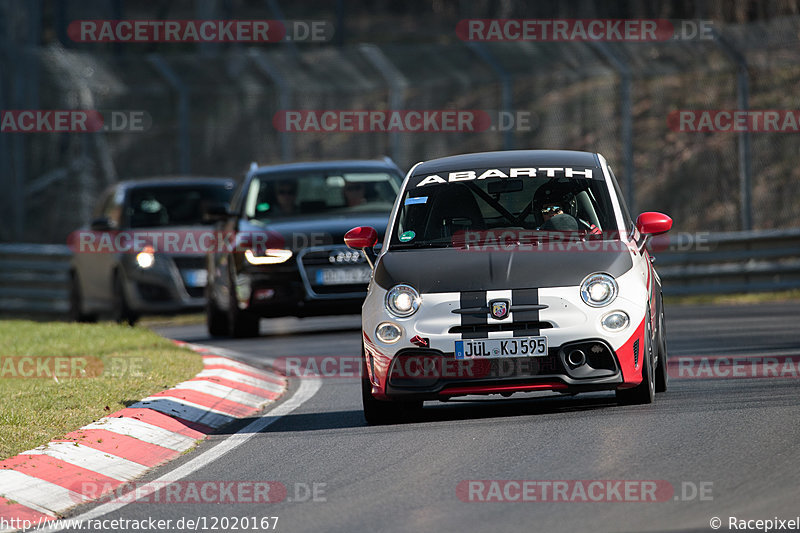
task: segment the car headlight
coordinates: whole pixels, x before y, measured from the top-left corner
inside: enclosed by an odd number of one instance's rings
[[[611,331],[615,331],[623,329],[630,323],[629,316],[623,311],[614,311],[607,314],[602,318],[601,323],[604,328]]]
[[[147,245],[143,250],[136,255],[136,262],[140,268],[144,269],[148,269],[152,267],[155,261],[155,257],[153,252],[153,248]]]
[[[385,305],[388,311],[395,316],[402,318],[411,316],[418,310],[421,300],[418,292],[409,285],[401,284],[395,286],[387,293]]]
[[[252,250],[248,249],[244,252],[245,259],[251,264],[256,265],[278,264],[285,262],[292,257],[292,251],[284,249],[267,249],[264,251],[264,255],[255,255]]]
[[[618,286],[614,278],[608,274],[600,273],[595,273],[586,277],[581,284],[580,291],[582,300],[588,305],[594,307],[602,307],[609,304],[616,298],[618,290]]]
[[[400,326],[390,322],[383,322],[377,326],[375,334],[380,341],[390,345],[400,340],[402,333]]]

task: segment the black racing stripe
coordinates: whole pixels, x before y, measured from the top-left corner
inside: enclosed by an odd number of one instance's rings
[[[537,287],[529,289],[516,289],[512,290],[512,298],[511,305],[512,309],[518,305],[534,305],[539,304],[538,291]],[[513,312],[513,320],[515,323],[524,322],[532,322],[539,321],[539,310],[527,310],[525,311]],[[514,337],[533,336],[538,336],[540,331],[537,327],[536,329],[520,330],[514,330]]]
[[[487,295],[486,291],[471,291],[460,293],[460,307],[463,308],[485,307],[487,303]],[[461,314],[461,325],[466,326],[487,324],[487,315],[484,313],[480,314]],[[462,333],[462,338],[467,339],[488,338],[488,331],[482,332],[466,332]]]

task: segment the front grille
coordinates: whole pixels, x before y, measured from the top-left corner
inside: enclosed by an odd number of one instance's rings
[[[137,282],[137,288],[140,295],[143,300],[151,302],[160,302],[169,301],[171,298],[169,291],[160,286],[144,282]]]
[[[515,322],[487,324],[466,325],[454,326],[447,331],[452,334],[477,333],[502,332],[511,332],[530,331],[533,333],[538,330],[544,329],[548,329],[553,327],[550,322],[542,321],[529,321],[525,322]]]
[[[530,378],[539,376],[563,374],[565,371],[557,350],[550,350],[547,356],[539,357],[479,359],[455,360],[452,354],[446,355],[435,350],[417,349],[407,349],[397,354],[393,360],[389,373],[388,385],[400,389],[418,389],[431,388],[442,382],[453,383],[486,380],[497,381],[495,380]]]
[[[634,363],[636,368],[638,368],[639,350],[639,341],[638,339],[633,343],[633,347]]]
[[[173,256],[172,258],[177,267],[181,270],[188,269],[192,269],[197,270],[206,268],[206,258],[203,256],[187,256]]]
[[[367,288],[367,281],[357,283],[343,282],[326,283],[322,281],[323,270],[346,270],[360,269],[364,275],[369,275],[369,268],[362,254],[343,246],[331,246],[333,247],[302,252],[298,259],[298,267],[303,270],[310,289],[315,295],[328,295],[347,294],[365,296]]]
[[[201,298],[205,296],[205,287],[186,287],[186,291],[191,298]]]

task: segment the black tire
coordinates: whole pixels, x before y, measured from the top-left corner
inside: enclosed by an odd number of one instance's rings
[[[208,285],[206,288],[206,319],[208,334],[214,337],[220,337],[229,335],[229,325],[227,313],[219,308],[213,297],[213,292]]]
[[[113,292],[112,296],[113,300],[112,315],[113,320],[121,324],[126,323],[132,327],[139,320],[139,315],[130,309],[124,289],[122,281],[122,274],[115,271],[113,281]]]
[[[259,336],[259,325],[260,317],[239,309],[235,293],[235,287],[232,282],[229,288],[229,306],[227,314],[228,330],[229,336],[236,338],[249,338]]]
[[[390,401],[383,401],[375,399],[371,391],[372,388],[366,366],[366,362],[362,348],[361,379],[361,385],[363,412],[366,421],[368,425],[385,425],[402,423],[415,419],[420,413],[423,407],[423,401],[398,402]]]
[[[655,372],[653,368],[654,354],[651,336],[650,318],[648,313],[648,317],[645,324],[645,332],[644,337],[645,345],[642,356],[642,369],[643,379],[641,384],[632,388],[624,389],[620,389],[616,391],[616,398],[619,403],[625,405],[642,405],[654,403],[655,395]]]
[[[657,351],[658,359],[655,375],[655,392],[658,393],[666,392],[668,388],[669,378],[666,333],[663,307],[663,303],[659,314],[658,345]]]
[[[97,321],[97,315],[85,313],[83,311],[83,299],[77,274],[72,273],[70,279],[70,284],[69,317],[72,322],[92,323]]]

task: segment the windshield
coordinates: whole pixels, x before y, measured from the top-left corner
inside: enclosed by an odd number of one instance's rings
[[[228,204],[233,192],[233,185],[223,183],[211,185],[197,185],[138,187],[130,190],[126,210],[126,214],[131,228],[170,226],[199,225],[203,224],[203,216],[205,207],[212,204]]]
[[[399,192],[401,177],[395,174],[377,170],[361,171],[324,171],[283,173],[266,173],[255,177],[251,182],[245,201],[244,212],[249,218],[262,219],[284,218],[322,214],[338,216],[345,216],[356,213],[389,213]]]
[[[603,238],[603,232],[616,232],[615,217],[604,180],[533,177],[519,178],[497,178],[432,184],[410,187],[405,191],[390,243],[393,248],[446,247],[461,247],[470,233],[499,230],[518,230],[529,236],[531,231],[550,232],[565,232],[582,237]]]

